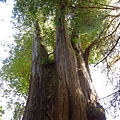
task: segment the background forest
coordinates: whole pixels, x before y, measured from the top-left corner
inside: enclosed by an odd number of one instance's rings
[[[74,33],[79,33],[73,37],[72,42],[73,46],[79,43],[82,47],[82,51],[88,50],[90,52],[89,59],[89,66],[98,67],[107,77],[106,81],[103,82],[108,86],[112,86],[112,91],[113,92],[101,99],[98,98],[101,103],[104,104],[106,112],[107,113],[112,115],[112,117],[117,117],[119,113],[120,107],[120,72],[119,74],[120,68],[119,64],[120,62],[120,41],[119,43],[120,35],[120,0],[113,1],[105,0],[85,0],[81,1],[77,0],[71,0],[66,13],[67,13],[65,17],[67,29],[68,29],[68,33],[72,36],[71,32],[75,29]],[[32,61],[32,47],[33,41],[34,21],[37,20],[40,24],[42,40],[42,44],[44,45],[47,50],[48,54],[48,58],[42,59],[42,64],[47,62],[52,63],[54,60],[54,53],[56,49],[56,27],[59,23],[57,20],[56,14],[60,14],[57,10],[56,2],[53,0],[53,3],[49,0],[40,1],[34,0],[26,0],[28,1],[20,0],[15,0],[14,3],[12,13],[13,11],[12,18],[12,25],[15,32],[13,36],[13,40],[14,40],[13,44],[4,43],[4,45],[8,47],[9,56],[2,61],[3,66],[0,71],[0,75],[2,80],[1,88],[3,88],[3,97],[10,99],[6,107],[13,110],[13,118],[10,120],[20,120],[23,114],[28,96],[29,87],[31,71]],[[4,113],[1,106],[0,113]],[[74,49],[77,49],[76,45]]]

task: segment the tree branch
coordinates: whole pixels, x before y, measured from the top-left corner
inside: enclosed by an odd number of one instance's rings
[[[112,36],[113,33],[117,30],[120,25],[120,22],[115,29],[108,35],[104,37],[100,38],[101,34],[105,31],[106,28],[103,29],[99,34],[95,41],[94,41],[87,47],[85,51],[88,51],[88,49],[90,54],[90,50],[99,42],[104,39],[109,38],[107,37]],[[107,29],[109,26],[108,24]]]
[[[107,60],[107,58],[111,53],[118,43],[120,38],[120,36],[119,36],[115,44],[106,56],[107,57],[105,57],[101,60],[95,65],[94,66],[94,67],[105,60],[106,58]]]
[[[79,5],[75,6],[68,6],[75,9],[78,8],[93,9],[102,9],[115,10],[119,10],[120,8],[120,7],[114,6],[104,6],[106,7],[102,6],[104,7],[94,6],[84,6]]]
[[[98,100],[104,99],[109,97],[118,93],[119,95],[120,91],[120,90],[119,90],[115,92],[110,94],[110,95],[105,96],[107,97],[99,98]]]
[[[90,50],[101,40],[100,37],[102,33],[103,33],[105,29],[104,29],[99,32],[101,33],[99,33],[97,38],[86,48],[84,53],[87,51],[89,51],[89,55],[90,54]]]
[[[92,3],[97,5],[109,7],[114,7],[116,6],[104,4],[98,2],[88,1],[88,3]]]
[[[113,33],[115,33],[120,25],[120,22],[115,29],[108,35],[100,39],[100,40],[105,39],[108,37],[113,35]]]

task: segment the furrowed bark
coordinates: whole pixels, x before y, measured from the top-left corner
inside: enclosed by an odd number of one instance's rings
[[[54,103],[55,99],[55,97],[54,97],[56,93],[55,92],[57,88],[56,86],[57,82],[55,66],[54,63],[50,63],[49,65],[49,62],[43,64],[43,60],[48,58],[48,54],[45,48],[42,44],[42,39],[40,33],[40,28],[38,22],[36,22],[35,25],[35,27],[33,39],[32,58],[32,67],[30,83],[29,93],[27,102],[25,110],[23,117],[23,120],[50,120],[51,118],[51,114],[52,104]]]
[[[61,113],[59,118],[57,119],[60,120],[87,120],[86,110],[85,109],[86,105],[84,96],[82,92],[82,88],[81,88],[79,79],[78,72],[77,60],[76,55],[72,47],[71,42],[67,33],[64,16],[61,9],[61,14],[62,14],[58,19],[59,23],[56,30],[57,43],[56,48],[56,62],[59,85],[62,86],[64,86],[65,92],[61,95],[62,97],[57,99],[61,99],[60,106],[63,108],[65,107],[65,109],[62,109],[61,108]],[[61,90],[59,87],[58,92],[62,91]],[[65,102],[66,104],[66,108],[64,105]],[[63,100],[64,102],[63,104]],[[65,117],[66,116],[68,117]]]

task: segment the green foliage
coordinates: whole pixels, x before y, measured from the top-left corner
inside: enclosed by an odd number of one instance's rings
[[[99,9],[99,7],[103,7],[104,4],[107,4],[108,1],[102,0],[97,0],[99,1],[94,0],[90,1],[84,0],[86,1],[79,1],[78,4],[79,7],[77,7],[73,9],[68,9],[68,18],[67,16],[68,22],[68,27],[70,35],[72,31],[72,30],[76,29],[77,33],[77,36],[79,36],[81,44],[83,51],[93,42],[95,41],[97,36],[102,28],[105,27],[104,19],[105,17],[108,13],[105,9]],[[90,57],[90,63],[96,63],[102,57],[102,53],[101,48],[94,47],[92,50]],[[72,41],[74,44],[74,42],[76,43],[78,42],[76,38],[77,38],[76,35],[75,37]],[[71,6],[75,6],[75,3],[73,2],[71,2]],[[96,9],[91,8],[89,7],[94,7],[92,6],[96,7]],[[97,8],[98,6],[98,10]]]
[[[25,107],[24,104],[22,104],[18,102],[15,103],[15,108],[14,112],[13,119],[10,120],[18,120],[22,119],[22,117],[24,110]]]
[[[72,10],[70,9],[69,11],[71,15],[71,13],[74,14],[72,25],[73,27],[78,28],[79,28],[80,33],[86,33],[86,32],[90,34],[94,31],[96,31],[100,30],[101,26],[102,28],[103,22],[102,24],[103,18],[103,16],[104,18],[106,14],[104,13],[106,13],[105,10],[95,9],[93,9],[89,8],[90,7],[94,6],[98,7],[97,6],[99,7],[100,5],[96,3],[96,1],[94,0],[92,2],[84,0],[86,1],[78,3],[80,5],[79,7],[74,10]],[[84,9],[85,8],[81,8],[81,6],[84,7],[86,7],[87,5],[88,8]],[[100,0],[100,2],[103,1],[103,0]],[[104,1],[105,4],[106,1],[104,0]],[[99,3],[99,1],[97,1],[97,2]]]
[[[4,113],[5,115],[5,109],[4,111],[1,105],[0,107],[0,120],[2,120],[2,118],[1,118]]]
[[[37,1],[39,0],[16,0],[15,4],[14,5],[13,12],[14,18],[13,16],[14,20],[16,17],[17,22],[19,23],[23,22],[25,24],[23,25],[31,26],[35,21],[39,19],[39,15],[41,14],[41,11],[45,17],[45,20],[50,14],[53,15],[56,8],[55,7],[56,1],[43,0]]]
[[[48,60],[48,58],[42,58],[42,64],[45,64]]]
[[[42,64],[48,64],[53,63],[54,59],[53,54],[51,57],[43,58],[42,60]]]
[[[92,49],[90,54],[89,63],[90,64],[95,64],[98,60],[102,59],[103,55],[103,51],[102,50],[99,46],[100,46],[99,43],[93,48]],[[96,40],[96,36],[95,38],[96,34],[92,33],[94,34],[83,33],[83,35],[82,33],[80,37],[82,48],[82,49],[84,52],[86,48],[89,47],[90,44]]]
[[[82,46],[83,51],[89,46],[92,41],[94,41],[94,36],[91,36],[93,35],[86,33],[82,33],[84,34],[81,34],[80,38]]]
[[[54,18],[55,20],[54,16],[50,16],[50,18],[47,18],[44,22],[44,19],[42,15],[41,15],[43,19],[41,20],[40,18],[40,24],[42,35],[43,42],[42,40],[43,45],[47,48],[48,52],[49,53],[50,53],[55,50],[55,43],[56,45],[55,38],[55,31]]]
[[[29,86],[30,75],[31,73],[30,68],[31,70],[32,56],[32,40],[33,32],[32,28],[30,29],[24,29],[24,32],[20,32],[22,28],[17,28],[19,31],[19,33],[14,36],[15,45],[13,46],[11,46],[9,53],[9,57],[4,60],[3,62],[4,66],[2,68],[0,75],[5,82],[6,82],[7,85],[8,86],[3,89],[4,91],[4,98],[5,96],[8,100],[9,99],[7,107],[9,109],[14,109],[13,111],[14,117],[13,115],[14,120],[18,120],[21,116],[23,114],[24,104],[25,102],[23,101],[27,98]],[[15,99],[18,98],[16,103],[13,99]],[[12,95],[9,95],[10,94]]]
[[[10,55],[10,57],[4,60],[3,63],[4,65],[1,72],[2,79],[6,80],[9,84],[10,88],[15,90],[17,93],[21,93],[22,94],[26,97],[26,96],[28,92],[28,85],[30,77],[30,73],[31,61],[32,53],[31,49],[32,43],[32,35],[31,31],[26,32],[22,37],[22,35],[18,36],[20,35],[14,37],[15,39],[15,41],[17,45],[13,46],[9,53]],[[17,39],[18,38],[20,39]]]
[[[75,44],[79,43],[80,40],[77,38],[73,38],[72,41],[73,44]]]
[[[4,113],[5,115],[5,112],[2,107],[1,105],[0,107],[0,115],[1,117]]]

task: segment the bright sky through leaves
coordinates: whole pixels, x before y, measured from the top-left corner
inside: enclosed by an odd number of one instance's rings
[[[7,57],[8,55],[7,50],[8,52],[8,48],[7,45],[11,44],[13,43],[12,36],[13,32],[12,25],[10,22],[11,22],[12,10],[13,4],[12,0],[10,1],[9,2],[5,4],[5,3],[0,2],[0,67],[2,66],[1,61]]]
[[[12,35],[14,31],[13,32],[11,21],[12,12],[13,2],[12,0],[9,1],[8,0],[6,4],[2,2],[0,2],[0,69],[2,66],[2,60],[6,58],[8,56],[8,52],[7,52],[9,48],[8,45],[13,43]],[[4,111],[5,109],[6,103],[5,103],[7,99],[3,98],[1,98],[1,95],[3,95],[3,92],[1,88],[0,89],[0,107],[2,104]],[[2,118],[4,118],[1,120],[10,120],[10,119],[12,116],[12,112],[8,111],[7,110],[5,116],[4,114]],[[1,84],[1,80],[0,78],[0,82]]]

